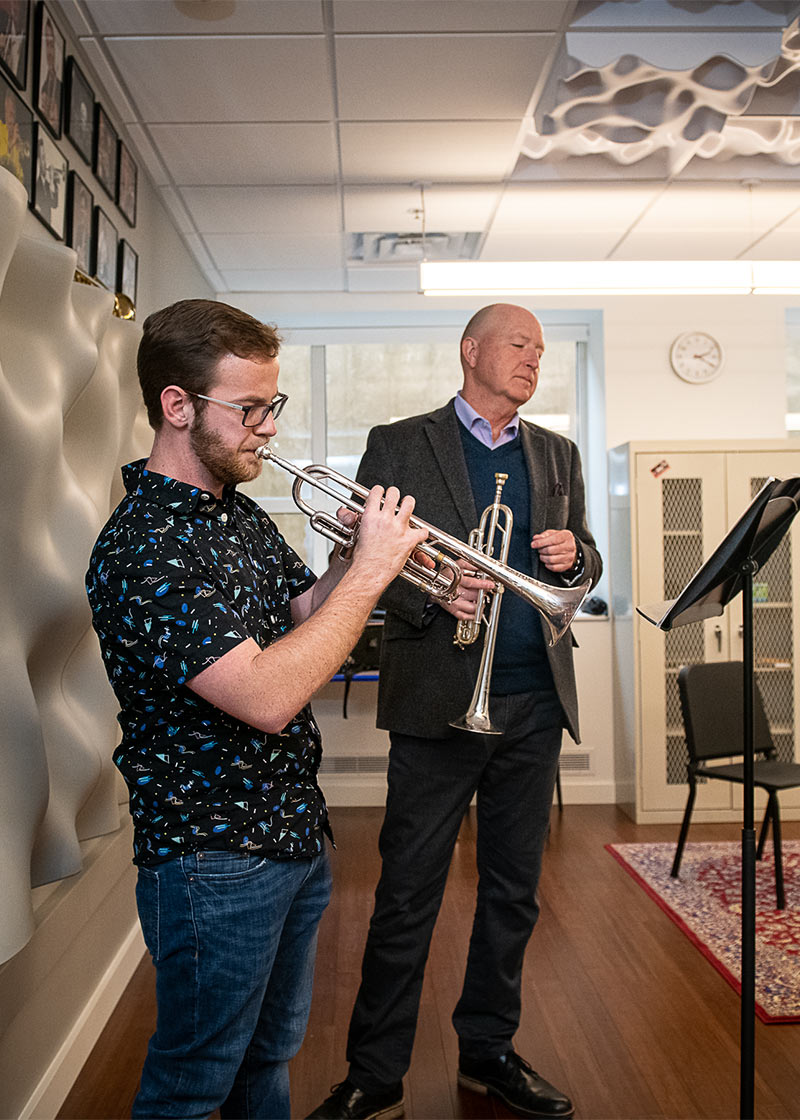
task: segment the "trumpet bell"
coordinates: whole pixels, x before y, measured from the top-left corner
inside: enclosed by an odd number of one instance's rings
[[[547,630],[547,644],[551,646],[556,644],[566,632],[591,588],[591,581],[587,580],[581,584],[571,587],[558,587],[547,584],[507,567],[499,581],[508,589],[513,591],[537,610],[541,616]]]
[[[470,710],[458,720],[449,721],[449,726],[459,730],[489,735],[499,735],[503,732],[493,724],[487,712]]]

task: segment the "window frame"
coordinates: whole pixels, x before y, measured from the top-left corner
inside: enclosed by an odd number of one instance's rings
[[[588,311],[535,311],[544,328],[546,341],[574,341],[576,348],[576,403],[575,430],[584,470],[588,521],[602,554],[607,555],[608,536],[604,374],[603,361],[602,312]],[[448,310],[415,322],[407,315],[388,316],[399,321],[370,322],[365,314],[363,322],[334,324],[322,327],[301,326],[283,328],[284,346],[308,346],[310,350],[311,438],[311,463],[326,463],[328,447],[327,430],[327,406],[326,349],[327,345],[368,343],[372,344],[450,342],[457,348],[468,314],[461,310]],[[331,543],[318,533],[313,533],[309,565],[319,574],[326,566]],[[267,512],[283,513],[297,511],[291,498],[264,499],[259,502]]]

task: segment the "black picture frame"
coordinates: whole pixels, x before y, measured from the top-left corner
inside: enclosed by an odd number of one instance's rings
[[[138,282],[138,255],[126,239],[122,239],[119,244],[117,286],[117,292],[127,297],[135,307],[136,303]]]
[[[34,96],[34,106],[40,118],[55,139],[61,138],[62,128],[65,58],[65,40],[59,29],[48,4],[40,0],[36,10],[34,46],[35,77]]]
[[[89,166],[92,162],[94,143],[94,92],[74,57],[70,55],[67,60],[66,81],[66,97],[64,115],[65,134],[79,154]]]
[[[25,187],[30,202],[32,195],[33,173],[34,131],[34,120],[32,111],[17,94],[13,86],[0,73],[0,123],[6,127],[7,142],[5,151],[0,157],[0,166],[11,172]]]
[[[110,291],[114,292],[116,284],[119,234],[112,221],[100,206],[95,206],[94,215],[92,276]]]
[[[66,199],[67,194],[68,162],[47,131],[37,121],[33,180],[33,196],[31,202],[31,207],[34,213],[57,239],[63,240],[65,235],[67,206]]]
[[[138,168],[124,142],[120,139],[118,147],[116,194],[116,201],[119,209],[129,226],[135,227],[136,223],[137,190]]]
[[[0,69],[9,76],[18,89],[24,89],[26,84],[31,0],[0,0]]]
[[[95,114],[93,168],[95,176],[112,201],[115,201],[117,171],[118,135],[107,114],[100,103],[95,102]]]
[[[76,268],[87,276],[91,275],[93,265],[94,197],[92,192],[76,171],[72,170],[69,175],[67,210],[67,244],[76,251]]]

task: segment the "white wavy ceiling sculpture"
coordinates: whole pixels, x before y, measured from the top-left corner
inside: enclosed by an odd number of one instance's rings
[[[787,170],[800,164],[800,16],[781,28],[780,21],[798,5],[739,0],[728,2],[691,3],[678,0],[617,0],[603,5],[604,26],[565,35],[565,48],[539,101],[534,124],[525,139],[514,178],[537,178],[537,167],[575,157],[598,157],[618,169],[621,164],[634,171],[679,175],[693,159],[720,161],[760,157],[764,177],[786,177]],[[741,35],[708,33],[708,28],[723,6],[731,16],[741,11]],[[640,42],[647,45],[648,58],[621,49],[637,44],[636,30],[630,31],[632,10],[637,3],[642,22]],[[614,35],[611,23],[615,7],[629,29]],[[756,14],[774,25],[760,30],[747,24]],[[585,5],[576,12],[579,18],[598,6]],[[690,64],[684,68],[673,68],[682,55]],[[591,60],[571,56],[573,50],[592,55]],[[672,66],[659,65],[659,52]],[[609,60],[600,66],[596,61],[603,53]],[[722,44],[728,53],[713,49]]]

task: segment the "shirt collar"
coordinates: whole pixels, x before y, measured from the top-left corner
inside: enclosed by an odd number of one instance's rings
[[[235,499],[235,486],[226,486],[220,499],[211,492],[145,468],[147,459],[141,459],[122,466],[123,481],[129,497],[140,496],[146,500],[184,515],[196,512],[217,516],[230,511]]]
[[[507,425],[502,429],[497,439],[493,439],[492,434],[491,424],[474,409],[463,397],[459,390],[455,398],[454,405],[457,416],[460,421],[472,435],[490,448],[497,447],[516,438],[518,434],[520,418],[518,412],[514,415]]]

